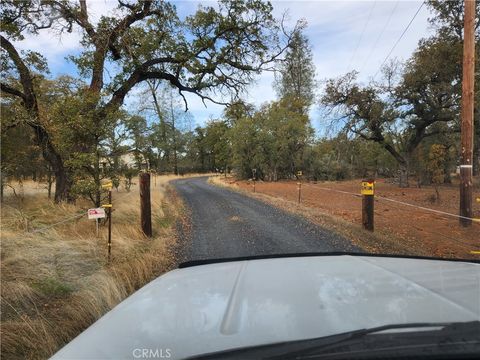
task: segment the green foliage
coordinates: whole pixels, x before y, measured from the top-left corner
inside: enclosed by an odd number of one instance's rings
[[[142,168],[142,164],[146,162],[149,145],[148,140],[149,130],[146,119],[143,116],[134,115],[127,118],[125,122],[125,127],[129,133],[129,137],[132,141],[131,152],[133,153],[135,160],[137,169],[139,170]]]
[[[64,297],[70,294],[74,290],[73,287],[66,283],[64,283],[55,278],[51,277],[48,277],[43,279],[32,284],[33,288],[39,291],[44,295],[48,297]]]
[[[428,157],[429,161],[427,168],[430,174],[432,183],[434,184],[436,193],[436,200],[439,201],[440,199],[440,193],[438,189],[438,185],[444,183],[445,177],[445,163],[446,151],[445,146],[438,144],[433,144],[430,148]]]
[[[185,99],[184,92],[192,93],[206,100],[219,102],[211,97],[221,94],[237,97],[261,71],[272,66],[290,42],[291,35],[284,26],[272,17],[272,4],[258,0],[220,0],[217,7],[200,5],[193,14],[181,19],[172,3],[164,1],[119,2],[117,13],[103,15],[93,23],[86,2],[54,1],[20,1],[4,0],[0,14],[2,35],[1,54],[2,89],[9,97],[21,99],[27,118],[24,122],[35,130],[37,144],[41,147],[43,156],[56,176],[55,201],[71,200],[71,186],[75,193],[90,197],[97,205],[100,200],[99,185],[103,177],[115,175],[102,170],[101,159],[113,158],[110,168],[115,172],[119,171],[120,144],[116,131],[124,125],[131,133],[138,168],[145,161],[159,168],[163,157],[177,173],[178,157],[183,156],[188,139],[182,137],[183,130],[178,127],[178,110],[171,111],[169,140],[163,130],[159,145],[150,127],[135,115],[127,123],[119,124],[122,117],[120,109],[126,97],[135,86],[147,80],[169,83]],[[82,34],[80,53],[68,57],[78,68],[80,79],[62,78],[48,81],[37,73],[48,73],[45,60],[40,53],[16,51],[17,42],[23,40],[25,34],[36,35],[44,29],[55,29],[58,33],[78,31]],[[104,76],[108,68],[109,76]]]
[[[420,183],[449,181],[449,175],[459,154],[458,141],[461,82],[463,3],[430,0],[426,3],[435,15],[431,20],[437,30],[433,37],[422,39],[409,60],[403,65],[393,62],[383,69],[383,79],[367,84],[358,83],[355,71],[327,82],[320,102],[324,107],[336,110],[334,128],[340,130],[330,139],[314,139],[307,110],[315,101],[315,70],[311,46],[303,31],[305,24],[300,22],[292,32],[282,36],[282,24],[274,21],[271,3],[255,0],[221,0],[217,6],[199,6],[197,12],[180,19],[173,4],[163,1],[119,3],[118,16],[101,16],[96,23],[89,23],[88,11],[79,4],[67,1],[16,1],[4,0],[1,11],[2,49],[2,185],[8,177],[42,177],[46,175],[65,176],[68,193],[88,198],[98,205],[102,196],[100,184],[107,177],[118,187],[123,176],[127,191],[139,170],[147,164],[158,172],[214,171],[233,168],[243,178],[250,178],[255,167],[258,176],[266,181],[293,177],[301,169],[307,178],[315,180],[340,180],[352,177],[377,176],[393,176],[398,168],[407,176],[414,171]],[[64,31],[81,30],[83,51],[69,57],[79,70],[80,78],[62,76],[55,79],[47,78],[48,66],[42,54],[29,51],[15,52],[8,48],[6,40],[21,41],[25,33],[34,34],[51,27]],[[239,95],[262,69],[269,68],[285,49],[285,59],[276,62],[277,75],[275,85],[280,99],[257,108],[240,100]],[[185,92],[193,93],[207,101],[218,95],[232,100],[221,117],[191,131],[191,115],[185,109],[182,97]],[[138,108],[121,109],[124,99],[135,85],[147,84]],[[129,153],[135,158],[135,170],[122,165],[122,157]],[[479,123],[480,111],[475,111],[475,124]],[[480,154],[479,141],[475,141],[476,154]],[[18,92],[29,94],[28,99],[19,96]],[[107,77],[104,73],[107,68],[113,73]],[[480,126],[476,126],[476,135],[480,136]],[[46,133],[39,137],[39,128]]]
[[[2,184],[6,184],[10,178],[19,180],[31,177],[40,181],[48,172],[46,164],[42,157],[41,150],[32,140],[34,135],[31,129],[23,124],[23,117],[26,115],[20,105],[16,103],[3,103],[1,106],[1,167],[1,178]],[[14,126],[18,121],[20,125]]]
[[[464,9],[464,1],[452,1],[432,0],[428,0],[427,4],[430,10],[433,12],[434,16],[429,19],[430,23],[437,28],[438,36],[447,39],[461,39],[463,35],[463,29],[464,23],[463,19]],[[476,2],[476,19],[480,18],[480,3]],[[479,28],[480,24],[477,20],[476,27],[477,40],[480,35]]]
[[[394,175],[395,161],[389,153],[378,144],[361,139],[350,139],[344,134],[340,134],[336,137],[331,139],[320,139],[306,149],[304,163],[305,175],[310,179],[315,181],[320,180],[327,180],[332,181],[371,176],[383,176],[388,177]]]
[[[302,165],[303,151],[312,138],[312,130],[310,126],[308,116],[298,111],[298,103],[284,99],[264,106],[251,117],[245,117],[236,122],[232,130],[232,143],[234,154],[234,163],[240,174],[245,177],[251,177],[252,169],[256,168],[259,177],[269,180],[276,180],[281,178],[293,176]]]
[[[275,87],[280,98],[291,98],[302,104],[302,111],[307,111],[310,106],[314,101],[315,87],[315,67],[313,61],[313,53],[307,37],[299,30],[293,34],[290,46],[287,50],[284,61],[280,62],[277,77],[275,83]]]
[[[133,184],[133,179],[139,174],[139,170],[134,168],[128,168],[128,167],[123,170],[123,176],[125,177],[124,182],[125,189],[128,191],[130,191],[130,189]]]
[[[445,146],[439,144],[435,144],[430,147],[429,155],[428,157],[429,161],[427,167],[431,175],[431,179],[432,183],[437,185],[444,183],[445,177],[444,164],[446,155],[446,151]]]
[[[394,61],[382,70],[383,79],[363,86],[356,81],[356,73],[350,73],[342,77],[328,81],[321,102],[325,107],[338,111],[340,115],[335,117],[335,127],[342,126],[344,131],[353,136],[378,143],[394,157],[401,171],[400,184],[404,177],[408,186],[408,176],[412,171],[416,171],[419,184],[423,181],[425,156],[420,148],[432,140],[446,145],[450,149],[446,154],[444,170],[448,181],[451,154],[458,154],[458,142],[453,141],[459,131],[461,88],[462,39],[463,17],[463,2],[445,2],[433,0],[426,2],[435,15],[430,21],[437,27],[437,32],[434,36],[420,41],[418,47],[408,61],[402,66]],[[476,154],[480,154],[479,142],[475,142]],[[479,112],[475,111],[475,122],[479,121]]]
[[[204,149],[208,155],[209,168],[212,170],[223,170],[227,168],[227,166],[231,165],[231,143],[230,139],[229,128],[226,122],[221,120],[219,121],[210,121],[205,128],[205,136],[202,140]]]

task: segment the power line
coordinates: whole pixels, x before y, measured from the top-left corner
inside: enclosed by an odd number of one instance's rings
[[[399,0],[397,0],[394,7],[392,9],[387,20],[384,25],[368,55],[360,70],[360,72],[361,72],[369,60],[372,54],[377,47],[378,44],[386,29],[390,22],[392,17],[398,6],[399,2]]]
[[[367,20],[365,23],[358,41],[357,43],[354,51],[347,67],[346,72],[348,72],[358,50],[360,44],[362,40],[366,29],[370,21],[371,17],[371,16],[376,5],[377,1],[375,0],[375,1],[370,9],[370,11],[368,15]]]
[[[386,57],[373,77],[374,80],[375,78],[385,64],[392,53],[405,34],[406,33],[416,17],[425,3],[425,0],[424,0],[419,7],[410,21],[400,36],[395,43]]]

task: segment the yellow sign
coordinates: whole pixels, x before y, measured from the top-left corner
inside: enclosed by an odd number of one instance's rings
[[[112,181],[110,181],[104,184],[102,184],[102,188],[104,189],[108,189],[108,190],[112,188],[113,186],[113,185]]]
[[[112,204],[105,204],[101,205],[103,208],[111,208],[112,206]]]
[[[302,171],[298,171],[297,174],[297,176],[302,176],[303,174],[303,172]]]
[[[362,185],[361,192],[362,195],[374,195],[374,182],[372,181],[362,181]]]

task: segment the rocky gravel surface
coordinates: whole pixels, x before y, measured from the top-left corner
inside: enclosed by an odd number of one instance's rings
[[[184,200],[189,213],[189,221],[188,228],[180,229],[183,237],[181,242],[185,248],[182,252],[185,261],[190,260],[291,253],[349,251],[355,252],[360,250],[343,237],[320,227],[298,216],[292,215],[274,207],[259,201],[230,190],[207,183],[208,177],[199,177],[178,180],[172,182],[178,193]]]

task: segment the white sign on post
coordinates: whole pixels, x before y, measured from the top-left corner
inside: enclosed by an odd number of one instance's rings
[[[106,217],[105,210],[104,208],[91,208],[93,209],[88,209],[88,219],[95,219],[104,218]]]

